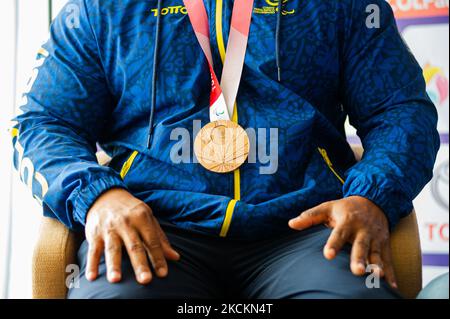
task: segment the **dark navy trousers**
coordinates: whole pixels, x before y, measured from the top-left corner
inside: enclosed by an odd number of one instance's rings
[[[169,262],[169,275],[161,280],[155,276],[150,284],[144,286],[137,283],[128,256],[124,253],[122,265],[122,282],[111,285],[106,279],[106,268],[103,258],[100,267],[100,276],[95,282],[88,282],[84,275],[88,247],[87,242],[83,243],[78,254],[81,275],[78,288],[69,289],[68,298],[92,298],[207,299],[212,298],[281,299],[356,298],[400,298],[399,294],[390,288],[385,281],[381,280],[379,287],[370,289],[366,285],[366,277],[357,277],[350,272],[350,246],[345,247],[334,261],[329,261],[324,258],[322,251],[331,231],[324,226],[319,226],[300,232],[290,232],[282,236],[251,242],[209,236],[180,229],[170,225],[162,225],[173,247],[182,255],[179,262]]]

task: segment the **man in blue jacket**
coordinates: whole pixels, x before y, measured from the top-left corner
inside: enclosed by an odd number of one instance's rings
[[[71,0],[52,24],[50,39],[38,52],[37,65],[12,130],[15,165],[43,208],[44,215],[56,218],[73,230],[85,230],[86,238],[78,253],[81,270],[80,287],[69,290],[70,298],[201,298],[237,296],[247,298],[393,298],[398,296],[389,245],[389,232],[412,211],[412,201],[429,180],[439,145],[436,110],[427,95],[421,69],[399,35],[390,6],[383,0],[283,1],[255,0],[243,72],[232,120],[249,131],[272,133],[258,135],[258,159],[274,141],[277,158],[266,172],[267,162],[251,160],[229,174],[217,174],[202,167],[191,154],[196,122],[208,123],[211,74],[182,0],[125,0],[121,1]],[[233,5],[233,0],[204,0],[209,24],[211,55],[219,79],[225,56]],[[344,134],[346,117],[357,130],[366,152],[358,164]],[[369,267],[384,278],[377,290],[366,284]],[[97,164],[96,145],[100,145],[112,159],[108,167]],[[192,139],[181,138],[173,132],[187,132]],[[184,155],[181,160],[174,160],[180,149]]]

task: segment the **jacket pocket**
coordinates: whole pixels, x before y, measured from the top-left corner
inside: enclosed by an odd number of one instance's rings
[[[120,176],[123,180],[125,178],[131,168],[132,165],[136,158],[136,156],[140,153],[137,151],[133,151],[131,154],[123,164],[120,172]]]
[[[324,148],[318,147],[318,151],[322,157],[325,163],[328,167],[330,171],[334,174],[339,181],[343,184],[345,183],[345,179],[338,173],[329,157],[327,152]]]

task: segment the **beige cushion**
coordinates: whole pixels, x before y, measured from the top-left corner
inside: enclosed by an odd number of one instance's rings
[[[416,298],[422,287],[422,258],[419,231],[415,211],[411,215],[401,220],[394,231],[391,236],[391,246],[394,266],[398,282],[399,289],[405,298]]]
[[[70,264],[76,264],[77,260],[76,255],[80,241],[75,234],[58,221],[51,218],[43,217],[41,224],[39,237],[34,250],[32,268],[32,290],[33,298],[49,298],[53,299],[61,298],[65,298],[67,293],[66,280],[66,266]]]

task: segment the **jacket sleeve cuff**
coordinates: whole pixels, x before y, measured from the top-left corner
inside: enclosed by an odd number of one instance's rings
[[[412,201],[404,194],[400,191],[395,189],[386,182],[380,184],[373,180],[363,175],[360,175],[352,181],[349,178],[344,185],[344,197],[356,196],[360,196],[370,200],[382,210],[388,219],[390,230],[392,231],[399,222],[401,218],[405,217],[411,213],[413,209]]]
[[[79,192],[75,198],[74,202],[74,206],[73,213],[74,220],[85,226],[87,213],[97,198],[105,192],[113,188],[122,188],[127,189],[124,183],[118,176],[105,176],[95,180],[86,187]]]

